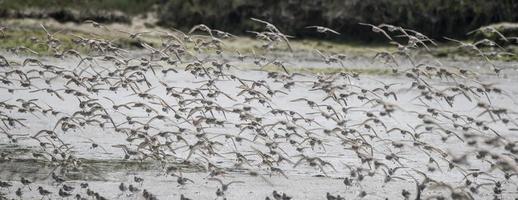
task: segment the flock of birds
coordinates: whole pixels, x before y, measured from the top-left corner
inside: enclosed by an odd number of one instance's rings
[[[344,191],[356,188],[355,199],[455,199],[508,198],[518,194],[518,148],[517,144],[518,118],[514,94],[493,83],[483,82],[485,76],[497,77],[514,69],[499,66],[495,58],[512,54],[499,44],[512,45],[514,38],[505,36],[493,28],[483,28],[477,31],[499,33],[500,41],[483,40],[471,43],[445,38],[459,44],[458,48],[479,61],[480,66],[491,69],[489,75],[469,67],[446,66],[436,59],[420,60],[415,58],[438,44],[418,31],[386,24],[362,24],[394,44],[396,48],[376,53],[371,62],[380,62],[394,73],[395,78],[386,79],[345,71],[333,74],[309,74],[293,72],[289,65],[289,57],[276,55],[276,49],[294,50],[290,42],[291,36],[282,33],[274,24],[258,19],[251,19],[264,27],[262,31],[250,31],[261,44],[247,54],[236,51],[226,51],[226,42],[237,36],[200,24],[185,33],[181,31],[126,33],[128,38],[139,42],[144,51],[128,51],[119,47],[115,41],[103,39],[96,35],[82,36],[71,34],[77,49],[64,49],[62,41],[41,24],[46,36],[29,38],[32,42],[45,46],[56,58],[46,58],[25,46],[8,49],[0,58],[0,141],[29,148],[33,151],[21,158],[6,151],[1,151],[0,162],[32,158],[56,169],[44,178],[53,184],[42,185],[28,174],[9,180],[0,180],[0,199],[44,198],[49,199],[110,199],[110,194],[103,194],[90,187],[88,182],[78,182],[67,178],[67,173],[83,169],[88,165],[79,154],[86,151],[142,162],[158,162],[166,177],[173,177],[180,188],[195,184],[186,174],[190,170],[195,169],[207,174],[207,181],[218,185],[213,198],[222,199],[236,186],[247,184],[243,181],[226,181],[227,174],[244,173],[269,182],[268,176],[280,176],[288,179],[299,170],[317,176],[341,178]],[[129,182],[120,182],[118,199],[138,198],[159,199],[148,189],[141,187],[146,178],[136,176]],[[331,66],[344,67],[347,55],[316,49],[312,52],[321,62]],[[374,182],[384,185],[407,185],[399,188],[398,196],[388,197],[369,185]],[[264,199],[287,200],[293,198],[289,191],[274,191]],[[95,133],[124,138],[118,143],[88,137]],[[149,34],[160,35],[161,45],[153,45],[140,38]],[[307,26],[323,34],[340,34],[330,28],[319,26]],[[335,200],[345,199],[344,194],[327,192],[321,199]],[[101,31],[117,31],[94,21],[86,21]],[[277,69],[266,72],[241,68],[249,65],[262,69],[270,65]],[[1,38],[10,27],[2,27]],[[193,199],[182,194],[180,200]]]

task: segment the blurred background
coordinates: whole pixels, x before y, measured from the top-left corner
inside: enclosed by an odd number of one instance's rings
[[[382,38],[368,30],[368,27],[358,25],[358,21],[375,24],[386,23],[414,29],[436,39],[440,39],[444,36],[465,39],[469,37],[466,33],[482,26],[496,24],[504,34],[516,35],[518,29],[512,22],[518,22],[518,1],[514,0],[366,0],[266,0],[262,1],[254,0],[231,0],[217,1],[195,0],[0,0],[0,20],[25,18],[42,19],[53,19],[59,22],[67,22],[80,23],[86,20],[91,20],[109,24],[113,23],[132,24],[136,20],[145,20],[144,25],[148,27],[160,26],[167,28],[173,27],[185,31],[197,24],[203,24],[239,35],[246,35],[245,30],[253,30],[261,24],[251,22],[248,18],[253,17],[269,21],[276,25],[284,32],[301,39],[314,38],[344,41],[375,42]],[[311,25],[318,25],[330,27],[341,33],[339,37],[322,35],[305,27]]]

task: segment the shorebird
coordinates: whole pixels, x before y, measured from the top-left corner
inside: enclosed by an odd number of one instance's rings
[[[213,37],[212,30],[212,29],[207,26],[203,24],[198,24],[200,25],[196,25],[192,28],[190,30],[187,34],[191,34],[196,31],[199,30],[207,33],[212,37]]]
[[[106,31],[110,31],[109,28],[102,24],[92,20],[86,20],[81,23],[87,24],[91,24],[93,27],[98,28],[102,28],[106,30]]]
[[[332,29],[326,27],[320,26],[307,26],[306,28],[316,29],[317,32],[321,33],[325,33],[329,32],[337,35],[340,35],[340,33]]]
[[[38,190],[39,194],[43,197],[41,198],[47,197],[47,196],[52,194],[53,193],[49,191],[40,186],[39,185]]]
[[[499,38],[499,39],[503,40],[507,42],[509,41],[507,37],[506,37],[499,31],[494,27],[488,26],[484,27],[481,27],[472,31],[468,32],[467,35],[470,35],[475,33],[490,34],[496,34]]]
[[[149,31],[135,32],[134,33],[121,30],[116,30],[119,32],[123,33],[128,34],[130,39],[139,39],[141,36],[152,32]]]
[[[376,33],[380,33],[384,35],[387,39],[392,40],[393,40],[383,29],[375,25],[366,23],[359,23],[360,25],[367,26],[371,27],[371,30]]]
[[[217,178],[210,178],[207,180],[215,181],[219,182],[221,185],[221,189],[223,192],[227,191],[230,185],[236,183],[246,183],[242,181],[232,181],[225,184],[223,181]]]
[[[266,21],[254,18],[251,18],[251,20],[264,24],[266,29],[275,35],[279,37],[285,42],[288,47],[291,53],[292,52],[293,52],[292,46],[290,44],[288,40],[288,36],[282,33],[276,26],[271,23],[267,22]]]
[[[0,25],[0,33],[2,38],[5,38],[6,34],[5,31],[9,29],[5,26]]]

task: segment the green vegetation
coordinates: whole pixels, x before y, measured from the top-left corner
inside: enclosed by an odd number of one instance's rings
[[[485,0],[337,0],[299,0],[281,1],[233,0],[217,1],[195,0],[50,0],[0,0],[0,18],[53,18],[59,21],[67,21],[80,22],[86,19],[93,19],[103,23],[117,22],[130,23],[133,16],[146,13],[158,13],[158,25],[188,30],[193,26],[201,23],[236,34],[246,34],[245,30],[257,30],[262,29],[262,25],[251,21],[251,17],[263,19],[271,22],[278,26],[282,31],[298,38],[315,38],[341,41],[386,42],[379,34],[373,33],[367,27],[358,25],[358,21],[375,24],[387,23],[414,29],[434,38],[441,38],[445,36],[459,38],[468,38],[466,33],[479,27],[500,22],[518,22],[518,1],[512,0],[489,1]],[[320,25],[330,27],[342,33],[340,36],[322,34],[305,28],[309,25]]]
[[[518,21],[518,2],[513,0],[501,0],[497,1],[477,0],[363,0],[315,0],[271,1],[240,0],[216,1],[192,0],[190,1],[170,0],[159,10],[160,24],[187,29],[196,24],[203,23],[213,27],[219,27],[238,34],[243,34],[245,30],[253,30],[263,26],[249,20],[250,17],[260,18],[272,22],[286,33],[299,37],[319,37],[336,38],[312,31],[304,28],[309,25],[321,25],[331,27],[343,34],[337,38],[341,40],[355,40],[360,39],[364,41],[383,40],[378,34],[370,32],[368,27],[360,26],[357,22],[364,22],[376,24],[387,23],[415,29],[435,38],[440,38],[444,36],[466,38],[466,33],[481,26],[493,23],[507,21],[511,22]]]
[[[2,0],[0,3],[0,18],[31,18],[42,19],[51,18],[61,22],[82,22],[86,20],[92,20],[104,23],[131,23],[131,17],[152,12],[158,0]]]
[[[3,37],[0,37],[0,49],[10,49],[20,47],[25,47],[30,49],[41,55],[47,56],[52,55],[57,52],[51,52],[49,46],[43,41],[46,41],[47,37],[46,33],[40,27],[16,27],[8,30]],[[49,27],[46,28],[53,34],[53,37],[61,42],[59,49],[62,50],[74,49],[84,53],[89,51],[89,48],[85,46],[79,46],[72,41],[79,38],[75,36],[90,38],[95,38],[107,40],[114,40],[114,43],[120,47],[126,49],[133,49],[139,45],[137,41],[110,35],[103,35],[102,37],[94,36],[90,33],[77,31],[65,30],[59,30]]]
[[[0,10],[15,10],[38,9],[44,9],[48,10],[57,9],[72,9],[84,12],[93,11],[120,11],[125,13],[129,15],[133,15],[145,13],[151,11],[153,7],[159,0],[2,0],[0,3]]]
[[[48,48],[45,43],[39,42],[34,42],[42,39],[46,36],[44,32],[39,30],[17,30],[13,31],[7,31],[5,37],[0,39],[0,48],[4,49],[15,48],[21,46],[26,47],[40,54],[46,55],[50,55],[51,52],[48,52]],[[55,37],[60,40],[65,42],[62,43],[63,48],[68,49],[72,47],[71,38],[62,34],[56,34]]]

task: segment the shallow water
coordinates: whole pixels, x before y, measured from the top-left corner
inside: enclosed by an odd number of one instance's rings
[[[401,189],[408,189],[414,196],[415,184],[408,175],[413,169],[425,171],[430,167],[429,156],[412,146],[412,137],[395,133],[387,134],[385,129],[414,127],[423,121],[415,116],[417,112],[424,113],[427,108],[441,109],[453,113],[477,116],[483,111],[475,106],[477,102],[458,96],[452,107],[442,101],[419,101],[419,91],[410,88],[411,82],[402,75],[360,75],[360,79],[337,78],[336,84],[349,84],[369,89],[381,87],[382,83],[397,83],[391,89],[397,93],[398,100],[381,96],[386,102],[396,104],[398,109],[390,116],[381,117],[386,128],[373,123],[373,131],[362,127],[366,111],[379,112],[383,109],[352,97],[347,100],[347,106],[329,100],[323,101],[325,94],[322,90],[312,90],[316,77],[313,73],[294,77],[295,86],[290,89],[283,89],[283,83],[266,78],[266,72],[232,69],[229,73],[250,80],[265,80],[272,89],[280,89],[288,94],[278,94],[271,98],[270,105],[263,105],[255,101],[243,104],[246,94],[238,96],[240,82],[229,79],[215,82],[216,86],[236,100],[221,95],[211,100],[225,108],[252,106],[252,115],[263,117],[263,125],[288,119],[281,115],[272,115],[268,107],[292,110],[315,121],[309,124],[301,121],[291,123],[298,130],[322,141],[324,145],[316,145],[312,148],[307,145],[307,140],[299,140],[306,156],[320,157],[331,164],[321,168],[309,166],[305,161],[298,163],[301,154],[283,137],[275,138],[274,133],[279,135],[288,132],[274,127],[267,133],[270,139],[258,136],[252,131],[242,131],[232,125],[242,123],[237,114],[219,112],[191,113],[192,116],[211,116],[228,122],[223,126],[204,127],[204,133],[214,142],[220,142],[212,155],[200,151],[191,155],[186,144],[175,142],[175,154],[160,163],[147,158],[141,163],[137,156],[124,161],[124,150],[112,145],[125,144],[131,149],[136,149],[142,140],[127,141],[128,135],[116,132],[110,127],[87,126],[58,134],[64,143],[71,144],[70,153],[84,162],[77,170],[50,165],[46,162],[32,160],[31,152],[41,152],[37,141],[21,136],[16,144],[7,144],[8,140],[2,136],[0,150],[13,157],[13,161],[1,161],[0,166],[2,180],[14,183],[7,196],[14,198],[13,189],[21,186],[18,181],[22,177],[29,178],[39,185],[53,192],[52,197],[58,198],[54,183],[48,175],[56,171],[67,180],[66,184],[77,186],[74,193],[85,195],[85,190],[79,189],[78,183],[88,182],[91,189],[110,199],[142,199],[141,194],[120,193],[117,186],[122,182],[144,188],[161,199],[178,199],[181,193],[193,199],[215,199],[218,183],[207,179],[206,161],[214,163],[226,174],[219,178],[229,181],[245,181],[231,185],[225,196],[229,199],[263,199],[274,190],[284,192],[296,199],[324,199],[327,192],[351,199],[357,198],[362,190],[367,192],[365,199],[401,199]],[[79,99],[71,95],[62,93],[63,100],[43,91],[34,91],[41,88],[63,89],[66,82],[61,78],[55,78],[50,86],[39,80],[34,81],[35,86],[29,90],[16,90],[12,95],[4,89],[0,90],[0,101],[18,105],[17,99],[37,99],[38,104],[54,108],[61,113],[56,116],[13,112],[9,113],[12,117],[23,118],[27,127],[18,127],[8,131],[13,134],[32,135],[43,129],[60,130],[55,124],[62,116],[70,116],[78,110]],[[153,115],[139,108],[114,110],[110,99],[116,104],[131,102],[147,102],[151,109],[168,117],[168,119],[149,122],[151,128],[143,131],[150,136],[166,130],[177,131],[179,126],[189,129],[184,136],[191,146],[196,140],[193,125],[172,118],[172,114],[161,111],[161,105],[138,97],[130,90],[119,89],[115,92],[104,90],[90,96],[108,110],[110,115],[119,127],[138,128],[139,124],[125,124],[125,117],[130,116],[145,124]],[[374,158],[387,163],[394,167],[403,165],[406,172],[397,174],[407,180],[396,179],[388,184],[383,184],[383,177],[379,173],[370,178],[367,174],[364,181],[356,182],[350,187],[344,185],[343,179],[350,176],[351,167],[373,168],[369,165],[362,163],[347,143],[348,139],[364,137],[377,134],[380,139],[370,139]],[[473,158],[476,150],[483,148],[496,155],[505,153],[502,149],[482,144],[472,147],[451,135],[444,143],[438,133],[432,130],[431,134],[423,134],[420,140],[447,153],[449,158],[469,154],[469,163],[462,165],[466,170],[473,169],[487,172],[491,167],[489,162]],[[207,78],[196,77],[179,69],[180,73],[156,74],[150,71],[145,74],[151,86],[147,92],[163,99],[174,108],[178,108],[179,99],[166,96],[166,90],[159,81],[181,88],[199,88]],[[513,109],[517,106],[518,88],[514,86],[518,79],[512,71],[504,77],[491,75],[486,71],[480,70],[479,82],[493,83],[504,91],[506,95],[492,95],[488,97],[492,105]],[[296,98],[306,98],[321,104],[332,105],[335,109],[350,106],[352,111],[339,117],[347,121],[347,127],[354,127],[361,133],[350,133],[350,135],[326,134],[323,130],[335,128],[337,122],[327,119],[316,112],[324,109],[307,106],[303,101],[293,102]],[[284,154],[291,159],[293,163],[283,162],[277,166],[286,174],[287,178],[277,173],[270,174],[270,170],[261,164],[261,157],[254,155],[248,157],[249,164],[238,165],[233,152],[248,154],[269,150],[266,144],[271,142],[277,143]],[[454,185],[463,185],[463,173],[459,170],[448,170],[448,162],[439,159],[440,154],[436,154],[439,170],[426,173],[435,180]],[[497,122],[490,126],[508,141],[517,141],[518,135],[503,124]],[[473,86],[477,83],[467,78],[455,80],[429,80],[429,84],[439,88],[445,88],[459,82]],[[517,196],[517,176],[504,184],[501,198],[510,199]],[[179,185],[175,176],[167,175],[163,167],[174,166],[182,168],[179,175],[193,180],[186,185]],[[89,63],[96,70],[86,69],[85,74],[103,73],[103,69],[112,67],[109,62],[99,61]],[[76,67],[75,60],[60,60],[45,58],[45,62],[71,69]],[[402,157],[399,162],[383,160],[384,156],[392,152]],[[443,61],[449,65],[459,65],[463,68],[476,69],[471,63]],[[425,190],[423,195],[448,194],[447,189]],[[223,134],[238,135],[246,139],[242,142],[234,142],[225,138]],[[484,188],[475,199],[491,198],[492,190]],[[24,198],[40,198],[32,187],[32,191],[24,190]],[[402,150],[391,147],[390,141],[399,141],[407,146]],[[292,62],[293,66],[315,66],[311,61]],[[496,136],[489,131],[478,133],[483,140]],[[365,66],[368,59],[360,61],[352,60],[350,65]],[[142,185],[133,181],[134,176],[145,178]],[[482,121],[492,120],[487,114],[476,117]],[[491,176],[502,176],[501,171],[491,170]],[[449,128],[446,118],[436,122]],[[181,161],[187,158],[193,164],[187,165]],[[348,90],[359,92],[359,88],[351,86]],[[11,55],[13,60],[22,61],[21,57]],[[21,69],[27,71],[38,67],[29,66]],[[92,149],[92,142],[100,146]],[[482,94],[477,100],[486,100]],[[489,181],[480,177],[479,182]],[[257,176],[251,176],[250,172],[256,172]],[[455,130],[460,135],[463,131]]]

